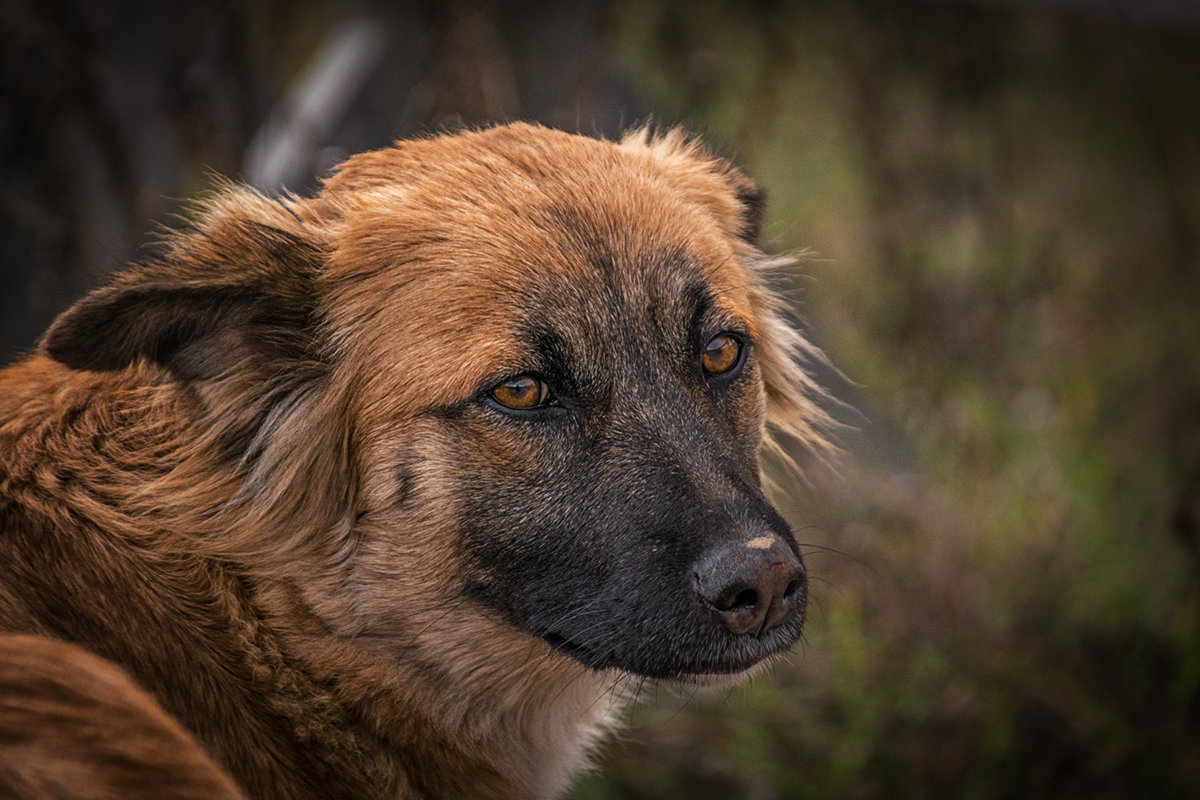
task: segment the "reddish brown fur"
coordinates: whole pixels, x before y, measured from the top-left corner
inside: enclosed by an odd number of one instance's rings
[[[21,717],[0,716],[0,737],[17,727],[47,731],[27,744],[42,770],[62,737],[78,739],[87,714],[62,718],[62,704],[72,693],[121,708],[102,722],[114,738],[152,729],[180,744],[172,753],[132,739],[123,753],[145,762],[148,781],[168,768],[220,796],[236,796],[190,735],[253,797],[549,797],[561,792],[611,718],[613,676],[594,672],[485,614],[446,614],[458,591],[455,480],[430,412],[468,397],[502,367],[520,368],[512,316],[547,269],[566,292],[586,267],[560,239],[572,232],[552,223],[564,197],[587,199],[570,206],[575,232],[601,232],[632,256],[680,240],[698,255],[719,301],[750,326],[759,346],[763,391],[747,423],[819,445],[814,427],[824,421],[796,359],[808,352],[766,282],[771,263],[746,240],[760,213],[753,183],[679,134],[636,133],[619,143],[584,139],[522,124],[411,143],[350,159],[315,198],[274,200],[228,185],[208,204],[194,230],[171,237],[160,256],[81,301],[52,328],[38,353],[0,374],[0,622],[9,631],[71,641],[124,667],[190,733],[184,733],[114,668],[73,648],[27,638],[8,638],[0,665],[4,681],[46,689]],[[146,357],[124,367],[119,351],[145,327],[171,325],[172,306],[156,309],[147,286],[205,310],[203,334],[165,365]],[[69,777],[118,761],[102,748],[63,761],[63,792],[86,782]],[[111,349],[89,349],[87,331],[115,336]],[[102,779],[117,788],[128,777],[115,768]],[[513,442],[513,458],[530,458]]]
[[[38,636],[3,635],[0,640],[0,784],[5,797],[38,797],[77,800],[239,800],[244,797],[233,781],[155,701],[112,664],[73,645]]]

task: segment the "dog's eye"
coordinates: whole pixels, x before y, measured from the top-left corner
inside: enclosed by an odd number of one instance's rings
[[[544,381],[531,375],[520,375],[504,382],[493,388],[491,394],[494,400],[506,407],[518,410],[533,409],[547,404],[551,398],[549,387]]]
[[[715,336],[706,343],[702,356],[702,365],[705,372],[711,375],[719,375],[730,371],[739,363],[742,347],[741,342],[732,335],[723,333]]]

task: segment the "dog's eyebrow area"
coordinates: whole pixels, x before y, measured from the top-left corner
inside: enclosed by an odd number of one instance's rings
[[[623,375],[640,374],[658,382],[670,372],[685,380],[702,380],[701,364],[706,346],[719,334],[733,334],[737,349],[754,344],[756,331],[744,268],[729,251],[702,238],[670,244],[671,234],[660,231],[647,237],[652,241],[608,241],[584,236],[586,229],[576,230],[574,240],[558,240],[561,247],[552,262],[528,261],[518,280],[489,286],[490,300],[480,300],[493,314],[488,338],[494,346],[491,358],[476,362],[470,385],[454,402],[490,397],[496,387],[516,378],[543,380],[558,404],[580,408],[606,403]],[[497,260],[517,260],[511,253],[496,253]]]
[[[720,301],[707,285],[695,283],[687,291],[684,296],[692,309],[688,331],[693,342],[698,342],[715,333],[725,330],[736,331],[752,339],[752,321],[736,311],[732,303]]]
[[[705,253],[708,248],[701,247],[695,255],[683,247],[665,249],[655,257],[660,266],[667,266],[670,277],[659,285],[659,301],[654,316],[661,337],[670,338],[673,331],[684,330],[693,342],[724,329],[737,330],[752,339],[757,331],[747,291],[747,276],[732,252],[717,256]]]
[[[573,355],[569,341],[570,335],[546,324],[533,324],[525,325],[518,333],[518,339],[522,344],[520,356],[512,361],[510,372],[529,372],[540,376],[546,380],[555,391],[570,395],[577,395],[589,388],[588,384],[596,380],[596,376],[583,368],[591,359],[582,359]]]

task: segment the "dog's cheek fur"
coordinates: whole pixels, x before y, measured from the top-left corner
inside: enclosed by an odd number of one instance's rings
[[[465,591],[476,567],[468,552],[464,521],[473,513],[467,498],[480,484],[464,472],[460,453],[479,452],[480,442],[462,438],[458,425],[439,414],[426,414],[402,424],[369,431],[364,463],[374,466],[362,486],[365,507],[357,522],[357,543],[345,592],[350,595],[347,613],[328,624],[355,623],[343,632],[396,673],[389,679],[414,708],[437,708],[438,726],[421,734],[424,746],[436,753],[438,737],[450,737],[456,747],[472,748],[487,757],[503,751],[510,761],[501,768],[530,782],[530,796],[553,797],[564,791],[568,777],[586,763],[595,744],[607,730],[622,701],[611,689],[616,675],[590,671],[571,659],[555,656],[546,644],[517,629],[473,601]],[[527,726],[538,735],[530,739],[514,726]],[[472,796],[476,789],[467,788],[450,796]],[[471,775],[463,775],[463,786],[470,786]],[[393,713],[385,705],[379,714]]]
[[[713,401],[721,417],[729,421],[732,434],[731,441],[736,443],[734,449],[749,475],[757,481],[759,469],[759,455],[766,427],[766,392],[758,359],[752,348],[742,371],[732,386],[719,388],[713,392]]]

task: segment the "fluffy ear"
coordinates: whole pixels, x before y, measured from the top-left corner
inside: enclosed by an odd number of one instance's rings
[[[764,189],[726,159],[713,153],[700,140],[690,137],[678,127],[656,134],[649,125],[629,131],[622,140],[621,147],[644,149],[681,179],[691,178],[709,185],[702,191],[712,204],[724,212],[733,233],[751,244],[757,244],[762,229],[766,199]]]
[[[244,190],[233,190],[220,197],[196,229],[169,237],[161,257],[118,275],[111,284],[84,297],[56,320],[40,343],[44,353],[74,369],[118,370],[142,360],[157,363],[190,380],[217,377],[249,358],[272,362],[311,358],[317,350],[315,282],[322,259],[320,251],[303,237],[299,219],[277,203]]]
[[[736,198],[741,207],[741,215],[742,227],[740,233],[741,238],[752,244],[757,244],[762,232],[766,201],[766,192],[762,187],[728,162],[724,162],[724,174],[733,186]]]

